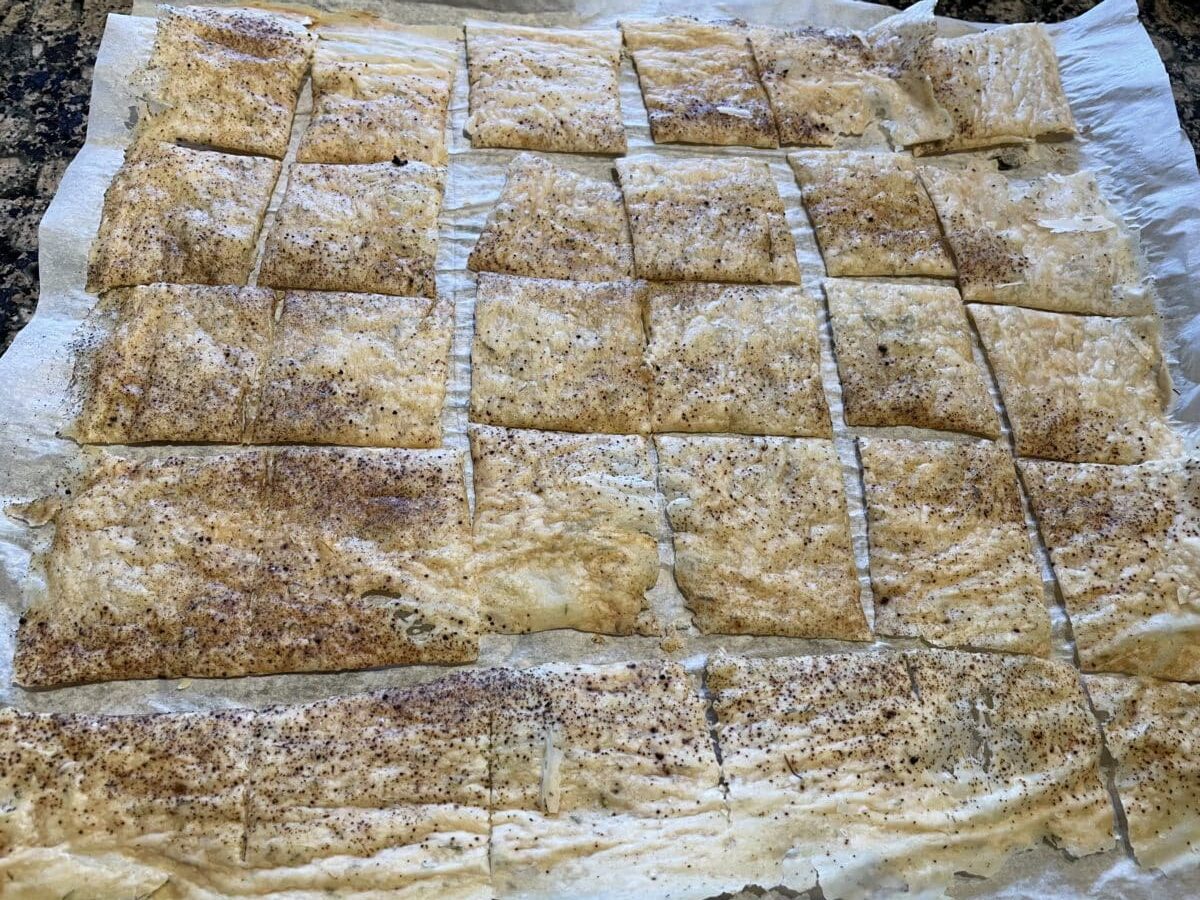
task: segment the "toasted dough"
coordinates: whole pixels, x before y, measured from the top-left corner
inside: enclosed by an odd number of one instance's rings
[[[621,52],[619,35],[614,30],[580,30],[550,29],[472,21],[466,24],[468,70],[470,86],[470,114],[466,127],[474,147],[493,147],[578,153],[624,153],[626,141],[619,99],[618,73]]]
[[[1181,680],[1200,680],[1200,611],[1195,604],[1200,588],[1200,464],[1192,459],[1124,466],[1022,461],[1020,467],[1070,618],[1082,667],[1089,671],[1115,671]]]

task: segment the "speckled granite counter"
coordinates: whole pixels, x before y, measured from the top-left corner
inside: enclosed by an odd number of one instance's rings
[[[0,119],[0,352],[34,312],[38,291],[37,226],[58,185],[62,171],[83,143],[93,62],[108,12],[128,12],[131,0],[12,0],[0,14],[0,90],[4,91]],[[1195,146],[1200,146],[1200,7],[1192,0],[1141,0],[1142,17],[1170,73],[1180,116]],[[1095,4],[1096,0],[941,0],[938,13],[968,19],[1003,22],[1053,21],[1078,15]],[[906,0],[890,0],[894,6],[907,6]]]

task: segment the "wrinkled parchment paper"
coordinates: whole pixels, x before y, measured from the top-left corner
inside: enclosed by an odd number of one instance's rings
[[[1128,223],[1140,229],[1147,260],[1157,284],[1176,389],[1175,416],[1189,434],[1200,420],[1200,300],[1193,298],[1188,279],[1200,276],[1200,181],[1192,148],[1179,126],[1165,70],[1137,16],[1136,0],[1106,0],[1087,14],[1051,28],[1080,137],[1073,142],[1002,151],[1015,177],[1090,167]],[[154,5],[138,0],[132,16],[110,15],[96,63],[87,143],[69,167],[40,228],[41,296],[36,314],[0,361],[0,501],[3,507],[61,491],[82,468],[91,452],[55,435],[67,422],[73,334],[97,298],[84,291],[87,254],[98,227],[104,191],[119,166],[139,111],[130,76],[148,56],[154,33]],[[19,611],[44,588],[36,557],[49,544],[49,529],[32,529],[12,517],[0,515],[0,703],[30,710],[111,713],[189,710],[303,701],[428,680],[449,670],[430,666],[343,673],[124,682],[28,692],[12,684],[12,658]],[[763,24],[868,27],[895,10],[852,0],[756,0],[735,4],[698,0],[578,0],[507,0],[504,13],[433,4],[356,0],[316,0],[322,10],[355,9],[378,13],[394,22],[442,35],[471,17],[537,24],[611,26],[622,16],[682,13],[736,17]],[[776,655],[919,646],[916,641],[882,639],[869,646],[777,638],[699,636],[670,575],[673,552],[664,516],[660,524],[660,580],[648,597],[663,626],[663,637],[604,637],[570,632],[484,637],[477,666],[533,664],[550,661],[602,662],[671,655],[698,673],[712,652]],[[499,191],[513,151],[472,150],[463,129],[468,110],[465,56],[462,44],[452,106],[449,141],[451,164],[441,218],[438,287],[456,306],[454,361],[444,417],[447,445],[464,448],[475,279],[465,271],[466,258]],[[1070,896],[1183,898],[1195,895],[1199,872],[1169,880],[1134,865],[1123,834],[1120,849],[1075,861],[1046,845],[1015,857],[996,878],[956,881],[954,896]],[[632,62],[622,61],[621,97],[631,154],[758,156],[771,163],[795,237],[806,289],[821,297],[822,262],[782,149],[654,147]],[[822,322],[823,375],[845,474],[864,608],[872,617],[862,493],[853,436],[881,430],[845,428],[827,320]],[[1074,652],[1046,559],[1030,519],[1029,530],[1040,555],[1058,658],[1071,660]],[[611,158],[554,154],[555,163],[603,178],[612,177]],[[134,456],[219,452],[213,448],[110,448]],[[291,160],[312,104],[306,87],[293,134]],[[960,34],[979,26],[941,19],[943,34]],[[877,128],[851,144],[887,147]],[[943,165],[991,152],[930,160]],[[271,204],[276,209],[286,181],[286,170]]]

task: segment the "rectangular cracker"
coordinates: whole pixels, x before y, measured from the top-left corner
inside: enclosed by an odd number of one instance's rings
[[[744,158],[668,159],[645,156],[616,161],[632,236],[636,274],[645,279],[669,281],[705,281],[750,283],[797,283],[800,279],[794,242],[786,221],[784,207],[768,163]]]
[[[658,577],[657,541],[659,502],[647,438],[632,436],[585,435],[517,430],[471,425],[470,434],[475,486],[474,554],[471,561],[473,582],[482,602],[481,611],[490,629],[511,634],[563,628],[614,634],[642,633],[653,627],[645,596]]]
[[[696,283],[650,284],[646,291],[647,363],[652,374],[651,409],[653,431],[716,432],[831,437],[831,424],[820,372],[819,324],[815,299],[797,287],[750,287]]]
[[[1014,182],[994,170],[980,166],[942,169],[932,165],[920,167],[921,176],[935,205],[958,268],[960,287],[967,302],[1001,303],[1064,312],[1109,315],[1153,314],[1154,302],[1135,238],[1103,197],[1092,173],[1084,171],[1065,176],[1049,174],[1025,183]]]
[[[267,240],[258,281],[266,286],[304,290],[350,291],[424,297],[435,297],[435,267],[438,239],[438,221],[445,176],[445,169],[418,162],[388,163],[352,166],[297,164],[291,168],[288,185]]]
[[[788,159],[800,185],[803,200],[820,247],[828,276],[913,276],[952,277],[956,271],[941,233],[936,211],[917,175],[917,168],[910,158],[892,153],[841,151],[809,151],[789,154]]]
[[[269,353],[274,295],[271,291],[249,288],[157,284],[115,290],[104,295],[91,314],[85,343],[76,359],[74,383],[80,402],[79,414],[67,434],[82,443],[132,444],[158,441],[238,443],[242,438],[245,424],[254,414],[259,371]]]
[[[567,30],[467,21],[466,29],[470,114],[465,127],[474,148],[492,147],[577,153],[625,153],[626,141],[619,97],[618,75],[621,53],[619,34],[614,30]]]
[[[377,18],[368,30],[340,24],[320,27],[312,80],[314,111],[297,150],[298,163],[370,164],[401,159],[440,165],[447,163],[446,128],[457,59],[457,42],[387,27]]]
[[[639,284],[631,281],[600,283],[521,278],[483,273],[478,279],[471,377],[471,419],[485,424],[581,432],[643,433],[649,430],[650,372],[643,359],[644,337]]]
[[[87,289],[96,293],[114,287],[164,282],[245,285],[253,268],[256,242],[281,165],[277,160],[197,150],[146,140],[129,147],[123,164],[106,190],[99,231],[89,254]]]
[[[675,548],[675,578],[702,633],[778,635],[810,638],[869,639],[870,634],[860,603],[840,462],[832,443],[823,439],[704,437],[657,437],[660,478]]]
[[[659,19],[633,19],[620,22],[625,45],[633,58],[654,142],[778,147],[779,139],[769,104],[750,48],[745,24],[738,21],[702,22],[689,17],[678,16]]]
[[[993,28],[952,38],[937,38],[923,60],[937,102],[951,114],[953,129],[951,137],[917,145],[913,153],[920,155],[1025,142],[1046,138],[1063,138],[1075,134],[1075,126],[1062,85],[1056,55],[1045,26],[1033,22]]]
[[[937,646],[962,647],[1049,656],[1050,626],[1039,569],[1026,529],[1012,456],[998,444],[859,438],[858,443],[862,467],[869,542],[870,571],[875,603],[876,633],[919,638]]]
[[[491,211],[467,262],[472,271],[585,281],[606,281],[633,277],[633,251],[621,192],[615,184],[581,175],[530,154],[518,154],[509,165],[504,188]]]
[[[727,857],[731,848],[718,762],[708,735],[704,704],[684,669],[672,662],[645,662],[606,666],[545,666],[509,674],[510,683],[494,722],[492,776],[493,821],[492,856],[495,897],[562,898],[565,885],[573,895],[592,897],[658,897],[703,898],[741,889],[753,876],[729,871]]]
[[[1109,318],[1070,315],[1004,306],[969,306],[1010,421],[1018,455],[1077,462],[1134,463],[1174,453],[1180,444],[1165,415],[1171,397],[1170,376],[1161,351],[1161,324],[1153,317]]]
[[[133,75],[148,106],[139,123],[139,136],[155,140],[203,145],[222,150],[280,158],[286,154],[297,100],[312,57],[315,42],[298,19],[251,9],[162,6],[159,11],[154,47],[146,66]]]
[[[998,437],[999,421],[981,369],[975,360],[969,325],[959,294],[953,287],[826,279],[825,284],[847,425],[859,426],[908,426],[970,433]]]
[[[441,423],[453,327],[453,310],[449,301],[367,294],[288,292],[277,311],[270,358],[262,372],[260,401],[253,422],[248,425],[248,439],[253,443],[303,443],[390,447],[437,447],[442,439]]]
[[[283,671],[337,670],[419,662],[462,662],[474,658],[478,641],[473,598],[463,577],[469,524],[461,455],[453,451],[368,451],[300,449],[246,452],[213,457],[172,457],[142,461],[103,455],[54,513],[55,537],[43,561],[46,589],[25,612],[18,633],[14,680],[33,687],[138,677],[226,676]]]
[[[1200,827],[1200,760],[1194,751],[1196,735],[1200,732],[1200,685],[1177,684],[1145,678],[1121,678],[1110,676],[1084,676],[1083,681],[1101,720],[1105,743],[1116,763],[1115,786],[1127,822],[1132,849],[1141,866],[1160,870],[1168,875],[1195,870],[1200,858],[1196,835]]]
[[[709,662],[707,684],[713,696],[735,842],[754,849],[755,882],[805,891],[819,883],[827,897],[856,896],[905,885],[910,893],[936,895],[948,890],[960,872],[987,877],[1020,852],[1049,839],[1075,857],[1111,848],[1113,814],[1100,774],[1100,739],[1073,667],[1029,657],[933,651],[761,659],[715,658]]]
[[[1088,671],[1115,671],[1181,680],[1200,680],[1200,613],[1194,601],[1200,586],[1196,539],[1200,524],[1200,465],[1192,458],[1130,466],[1020,461],[1021,473],[1050,556],[1071,623],[1082,668]]]

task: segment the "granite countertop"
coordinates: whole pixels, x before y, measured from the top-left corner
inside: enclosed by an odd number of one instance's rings
[[[56,190],[63,171],[83,143],[94,59],[108,12],[129,12],[130,0],[13,0],[0,15],[0,57],[5,61],[0,77],[4,105],[0,109],[0,353],[35,311],[38,290],[37,225]],[[1195,147],[1200,145],[1200,10],[1192,0],[1140,0],[1143,20],[1169,71],[1181,120]],[[971,20],[1005,22],[1054,21],[1079,15],[1098,0],[939,0],[938,13]],[[896,6],[907,6],[907,0],[885,0]]]

